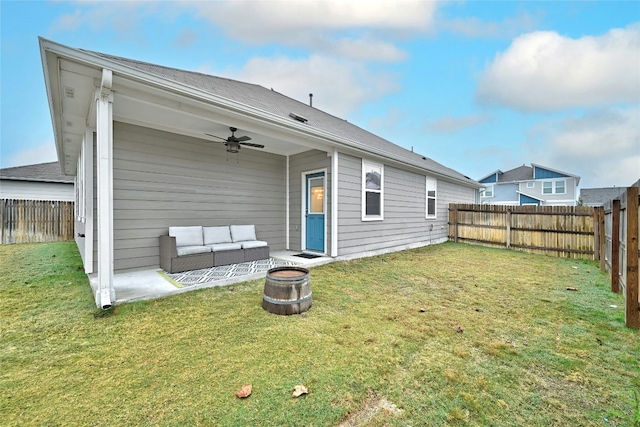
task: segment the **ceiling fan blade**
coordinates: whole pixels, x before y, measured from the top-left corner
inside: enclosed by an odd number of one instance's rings
[[[238,142],[242,142],[251,140],[253,138],[251,138],[247,136],[241,136],[243,137],[233,138]]]
[[[227,142],[227,140],[228,139],[224,138],[211,134],[206,133],[204,134],[212,137],[217,138],[225,142]],[[214,141],[217,142],[219,141]]]
[[[264,148],[264,145],[260,144],[250,143],[245,142],[241,142],[238,144],[243,145],[258,148]]]

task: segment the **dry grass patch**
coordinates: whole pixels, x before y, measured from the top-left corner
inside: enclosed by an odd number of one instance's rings
[[[640,386],[639,333],[624,327],[622,307],[622,297],[609,292],[607,279],[594,264],[456,244],[446,244],[394,254],[312,268],[313,307],[302,316],[277,316],[260,308],[264,280],[222,288],[195,291],[168,298],[119,306],[105,314],[96,310],[74,244],[0,245],[0,417],[6,425],[122,425],[336,426],[370,413],[383,396],[402,412],[376,411],[363,425],[417,426],[422,425],[604,425],[633,425],[640,412],[634,392]],[[243,384],[253,384],[253,395],[240,401],[234,394]],[[296,384],[305,384],[310,394],[293,400],[290,393]],[[579,292],[566,292],[567,285],[579,288]]]

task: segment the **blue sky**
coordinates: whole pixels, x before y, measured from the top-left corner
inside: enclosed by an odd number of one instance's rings
[[[1,127],[0,164],[2,168],[57,160],[37,40],[38,35],[66,45],[260,84],[306,103],[312,92],[314,106],[346,119],[397,144],[430,157],[477,180],[498,169],[505,171],[524,164],[536,163],[581,176],[581,187],[628,186],[640,178],[640,1],[443,1],[218,1],[138,2],[134,1],[16,2],[1,0],[1,10]]]

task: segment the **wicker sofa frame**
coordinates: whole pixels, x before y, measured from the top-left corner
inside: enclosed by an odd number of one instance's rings
[[[270,250],[268,246],[252,247],[243,249],[221,250],[185,255],[179,255],[175,236],[164,235],[160,237],[160,267],[169,273],[176,273],[185,271],[209,268],[225,265],[235,264],[264,259],[268,259],[270,255]]]

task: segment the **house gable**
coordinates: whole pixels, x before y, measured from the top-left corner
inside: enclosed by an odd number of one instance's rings
[[[534,168],[534,179],[545,179],[562,178],[566,178],[570,177],[569,175],[551,170],[536,166]]]
[[[485,184],[494,183],[498,182],[499,178],[502,173],[502,171],[498,170],[478,180],[478,182]]]

